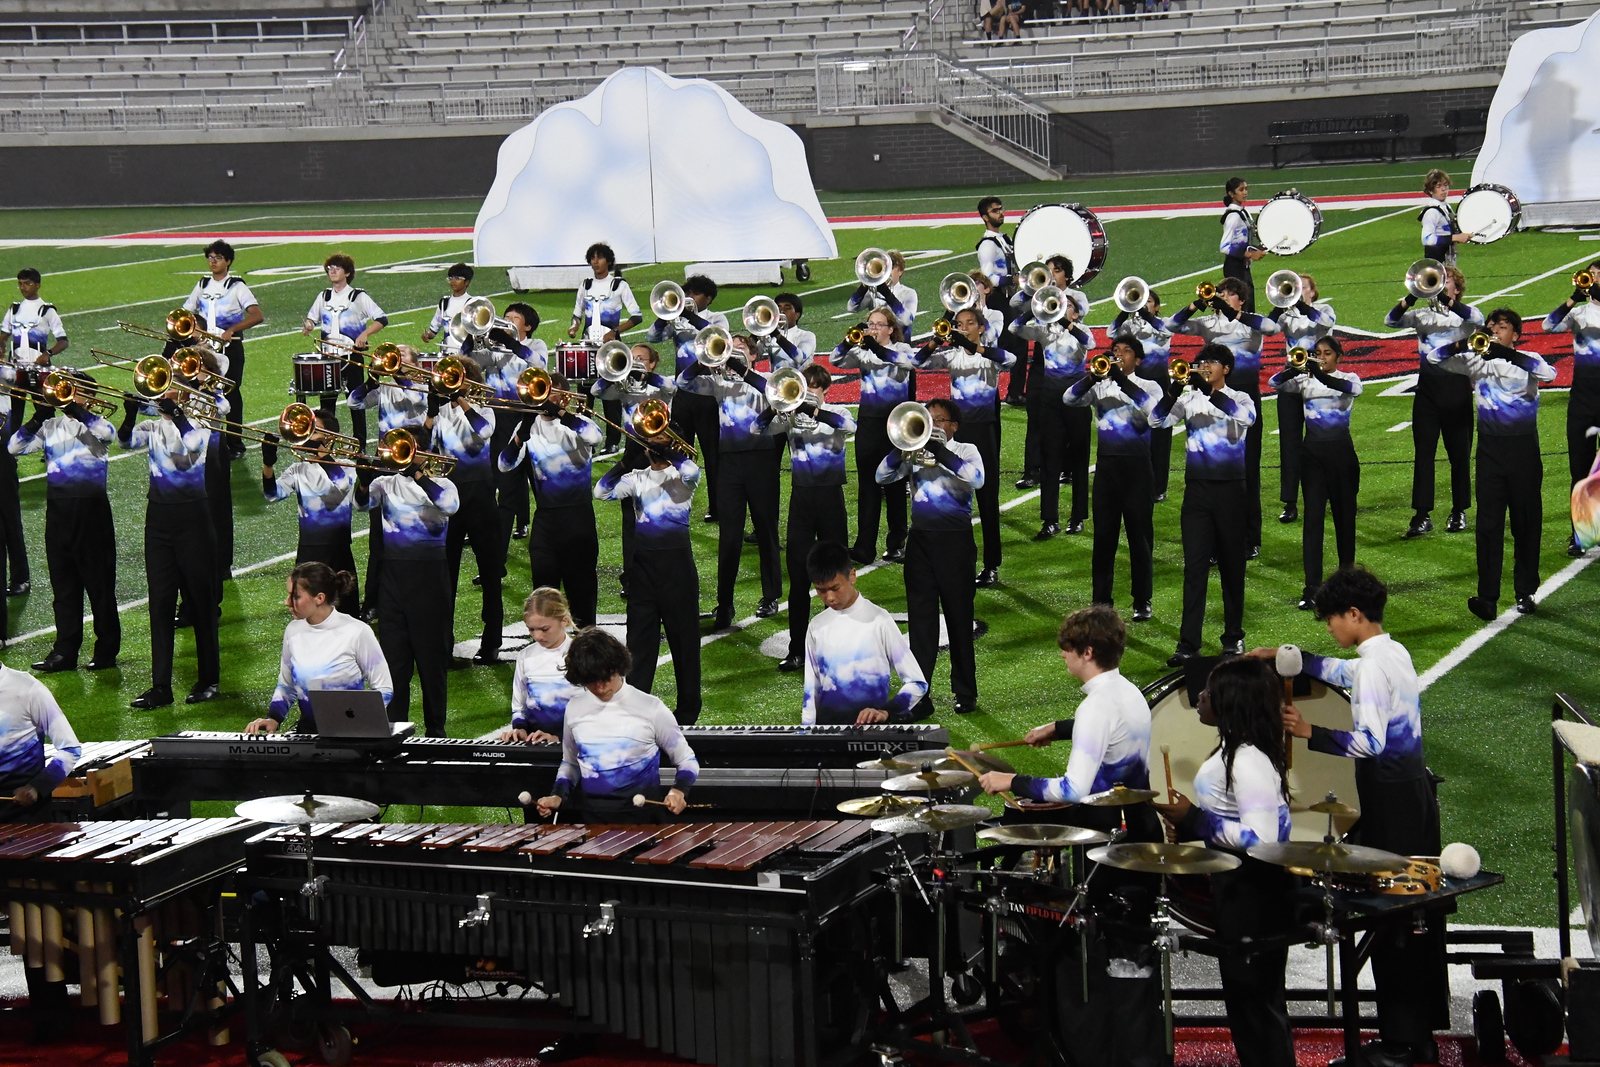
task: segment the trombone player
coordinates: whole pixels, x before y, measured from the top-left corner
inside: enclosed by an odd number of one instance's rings
[[[298,510],[298,535],[296,564],[323,562],[336,572],[345,571],[355,575],[351,531],[357,471],[354,459],[340,461],[328,444],[342,436],[335,411],[323,409],[314,412],[312,430],[302,443],[291,446],[300,453],[280,475],[276,470],[280,446],[277,434],[269,434],[262,442],[262,492],[268,504],[295,498]],[[339,593],[337,609],[353,617],[360,615],[360,586],[353,580],[350,590]],[[294,409],[292,405],[280,419],[280,429],[284,431]]]
[[[497,412],[485,401],[494,394],[484,383],[482,367],[469,357],[455,361],[441,360],[439,383],[429,394],[429,426],[438,452],[455,460],[448,477],[457,490],[458,506],[449,519],[446,541],[452,621],[459,588],[460,562],[466,543],[470,540],[480,576],[482,634],[473,663],[496,664],[503,635],[504,614],[502,589],[507,551],[500,538],[500,520],[495,498],[496,457],[492,447]],[[459,382],[446,387],[452,373],[459,375]]]
[[[639,342],[631,347],[626,365],[601,357],[600,375],[590,388],[596,398],[618,404],[621,414],[620,420],[625,432],[622,466],[626,470],[640,470],[649,466],[642,443],[644,436],[636,422],[642,405],[653,399],[659,404],[669,405],[677,387],[675,379],[662,376],[657,371],[660,357],[655,347]],[[620,582],[623,598],[627,598],[630,567],[633,556],[635,533],[634,514],[631,506],[623,505],[621,509],[622,568]]]
[[[40,298],[42,274],[29,266],[18,271],[17,285],[21,299],[11,304],[0,321],[0,379],[16,386],[25,386],[18,373],[21,368],[48,365],[54,357],[67,350],[69,343],[61,318],[55,306]],[[0,528],[4,534],[11,579],[5,590],[7,596],[25,596],[31,589],[31,576],[21,516],[20,491],[15,460],[8,452],[0,450]],[[22,401],[14,395],[10,407],[11,425],[21,423],[23,409]]]
[[[230,431],[237,432],[242,412],[242,384],[245,362],[244,332],[265,321],[258,301],[243,279],[231,272],[236,253],[229,242],[218,239],[204,249],[209,276],[198,282],[182,307],[194,315],[204,330],[219,339],[223,373],[233,385],[231,392],[231,408],[226,417],[226,424]],[[229,461],[241,458],[244,453],[244,441],[237,436],[223,443]],[[162,353],[170,357],[179,346],[169,346],[173,350]]]
[[[432,383],[405,370],[406,366],[414,364],[415,352],[407,346],[391,346],[385,343],[378,346],[379,355],[387,348],[400,355],[400,368],[386,380],[379,377],[370,364],[363,380],[350,390],[348,403],[358,449],[365,451],[365,411],[375,407],[378,412],[378,439],[394,430],[406,430],[424,447],[428,444]],[[367,598],[359,618],[370,623],[376,615],[385,550],[383,527],[380,523],[371,525],[365,582]]]
[[[307,313],[302,331],[306,337],[317,331],[321,341],[330,342],[333,354],[345,359],[342,375],[345,386],[353,393],[363,382],[362,356],[372,336],[387,325],[387,315],[366,292],[351,285],[356,275],[356,266],[351,256],[341,252],[332,254],[325,260],[324,269],[330,284],[314,300]],[[364,451],[367,439],[365,413],[352,405],[352,431]]]

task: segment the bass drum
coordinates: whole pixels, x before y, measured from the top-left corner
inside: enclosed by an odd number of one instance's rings
[[[1036,206],[1027,212],[1017,226],[1013,242],[1017,263],[1023,265],[1062,254],[1069,259],[1076,274],[1072,286],[1080,289],[1100,273],[1106,262],[1108,244],[1103,225],[1094,212],[1079,203]]]
[[[1256,216],[1256,229],[1260,247],[1269,252],[1279,255],[1294,255],[1305,251],[1319,238],[1322,224],[1322,214],[1313,200],[1291,189],[1277,194],[1267,201]]]
[[[1470,188],[1457,205],[1456,222],[1458,231],[1472,234],[1471,243],[1486,244],[1496,241],[1517,229],[1520,219],[1520,201],[1508,187],[1491,183],[1483,183]]]

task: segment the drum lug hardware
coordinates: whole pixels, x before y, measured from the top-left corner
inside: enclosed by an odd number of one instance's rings
[[[602,936],[609,935],[615,932],[616,924],[616,908],[620,901],[604,901],[599,905],[600,911],[599,918],[585,925],[582,929],[582,936],[587,939],[592,936]]]
[[[458,928],[480,927],[488,925],[492,917],[491,906],[493,897],[493,893],[479,893],[476,897],[477,906],[474,911],[458,921]]]

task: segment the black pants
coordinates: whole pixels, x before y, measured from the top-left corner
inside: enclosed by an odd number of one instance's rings
[[[1031,387],[1026,394],[1026,428],[1024,440],[1024,474],[1038,477],[1041,469],[1043,445],[1042,440],[1043,432],[1040,411],[1046,400],[1045,393],[1055,391],[1042,389],[1042,346],[1035,346],[1029,374]],[[1060,403],[1058,396],[1053,402]]]
[[[785,554],[789,583],[789,600],[788,611],[790,640],[789,655],[802,655],[810,616],[810,595],[812,586],[807,569],[807,557],[813,545],[822,542],[833,542],[843,546],[848,544],[848,525],[842,486],[801,486],[791,486],[787,521]]]
[[[1227,382],[1228,387],[1247,394],[1254,404],[1256,419],[1247,431],[1245,480],[1246,486],[1246,536],[1249,547],[1259,547],[1262,540],[1261,479],[1260,473],[1264,423],[1258,373],[1250,371],[1229,375]]]
[[[529,519],[528,461],[525,455],[516,468],[508,472],[499,470],[498,460],[514,431],[516,423],[508,416],[497,419],[491,439],[491,448],[495,463],[492,474],[499,527],[500,555],[503,560],[508,555],[513,527],[519,522],[526,527]]]
[[[366,452],[367,440],[367,422],[365,409],[350,407],[348,411],[350,418],[350,433],[360,442],[362,451]],[[341,380],[347,392],[360,386],[365,381],[365,371],[359,363],[346,361],[341,372]],[[323,406],[331,408],[335,397],[325,397]],[[369,572],[369,587],[374,579]]]
[[[887,416],[861,416],[858,421],[855,443],[855,457],[858,476],[858,516],[855,547],[860,553],[875,556],[881,514],[887,510],[886,549],[892,551],[905,545],[907,530],[907,487],[904,479],[881,487],[876,480],[876,471],[884,457],[893,450],[887,437]]]
[[[1255,309],[1255,293],[1251,269],[1251,261],[1246,257],[1224,256],[1223,274],[1224,278],[1235,278],[1245,283],[1246,291],[1243,303],[1243,311],[1253,313]]]
[[[1152,428],[1150,457],[1153,476],[1152,491],[1154,497],[1164,497],[1168,490],[1170,474],[1173,431],[1169,428]],[[1171,380],[1164,366],[1159,373],[1139,371],[1138,376],[1155,383],[1165,392]]]
[[[677,690],[675,717],[683,726],[696,722],[702,707],[699,616],[699,581],[692,550],[687,546],[666,549],[638,546],[631,563],[627,607],[627,644],[633,664],[626,681],[643,692],[652,692],[663,630],[671,653]]]
[[[720,474],[719,404],[715,397],[703,395],[686,390],[678,390],[671,400],[671,422],[674,429],[684,442],[697,448],[710,511],[714,513],[717,506],[717,490]]]
[[[1360,464],[1351,439],[1345,437],[1334,441],[1307,441],[1302,456],[1302,468],[1305,508],[1303,516],[1302,546],[1304,570],[1304,597],[1311,598],[1324,580],[1324,514],[1331,505],[1339,567],[1349,567],[1355,562],[1356,546],[1355,526],[1360,479]]]
[[[1182,547],[1184,562],[1183,608],[1178,650],[1196,654],[1201,646],[1212,557],[1217,560],[1224,610],[1223,644],[1243,639],[1244,578],[1247,549],[1246,484],[1243,480],[1219,481],[1188,479],[1181,514]]]
[[[1588,474],[1595,457],[1598,438],[1586,435],[1589,427],[1600,426],[1600,377],[1575,378],[1568,399],[1566,430],[1569,459],[1570,484],[1574,485]]]
[[[453,624],[455,600],[459,590],[460,566],[465,544],[470,541],[479,572],[482,601],[480,616],[483,626],[480,638],[480,654],[486,656],[497,655],[502,641],[504,623],[503,580],[505,572],[505,557],[500,538],[500,523],[492,481],[484,479],[456,483],[460,498],[460,507],[449,519],[446,540],[446,557],[448,562],[451,597],[449,603],[449,620]]]
[[[996,421],[963,422],[958,429],[956,440],[974,444],[978,449],[985,473],[985,483],[976,491],[975,496],[983,539],[983,568],[999,568],[1002,560],[1001,523],[999,507],[1000,477],[1000,423]]]
[[[592,501],[580,504],[558,507],[540,505],[534,513],[527,540],[532,588],[544,586],[560,588],[566,592],[574,623],[580,628],[594,624],[597,610],[598,589],[597,566],[599,547],[595,516]],[[632,500],[624,501],[625,511],[631,511]]]
[[[907,538],[904,568],[910,649],[931,686],[917,714],[921,717],[932,710],[931,685],[939,647],[939,618],[942,610],[949,641],[951,690],[960,701],[977,700],[973,630],[975,595],[974,574],[976,547],[970,530],[912,530]]]
[[[1102,451],[1097,465],[1093,487],[1093,506],[1092,599],[1094,603],[1113,604],[1114,571],[1119,540],[1125,526],[1130,551],[1132,599],[1136,605],[1150,601],[1153,595],[1153,477],[1148,457],[1142,454],[1108,455]]]
[[[339,540],[326,542],[308,542],[302,539],[297,547],[296,565],[312,562],[323,562],[336,572],[343,571],[349,572],[356,581],[349,593],[340,594],[336,606],[338,610],[353,617],[359,616],[361,609],[360,582],[357,577],[351,540],[347,529]]]
[[[448,670],[451,655],[453,586],[450,582],[449,562],[442,556],[435,558],[387,558],[383,569],[378,612],[378,641],[391,673],[394,689],[388,711],[391,722],[410,721],[410,682],[414,672],[420,682],[426,736],[446,737]]]
[[[621,442],[622,408],[621,399],[603,399],[601,403],[602,412],[606,420],[605,427],[605,447],[607,451],[614,450]]]
[[[243,340],[235,338],[225,349],[228,366],[225,376],[234,385],[227,395],[230,405],[230,411],[225,417],[225,424],[235,435],[228,436],[223,443],[225,451],[232,455],[243,455],[245,442],[237,435],[244,414],[242,385],[245,366],[245,349]]]
[[[1296,1063],[1286,1004],[1285,977],[1288,947],[1252,951],[1239,943],[1244,938],[1262,938],[1286,932],[1293,925],[1293,878],[1284,869],[1246,857],[1240,868],[1211,876],[1216,908],[1219,941],[1223,943],[1218,963],[1229,1027],[1241,1067],[1293,1067]]]
[[[227,440],[225,435],[213,435],[211,444],[207,447],[205,478],[207,501],[215,538],[215,564],[217,573],[215,587],[215,606],[220,610],[224,589],[224,583],[232,579],[232,568],[234,560],[234,513],[231,483],[231,467],[227,455]],[[185,602],[193,612],[196,606],[185,597]]]
[[[121,629],[116,597],[117,554],[112,512],[108,498],[104,493],[93,496],[52,498],[47,500],[45,521],[47,564],[51,583],[54,620],[57,631],[53,651],[75,664],[83,642],[83,607],[86,594],[94,620],[96,639],[93,658],[106,663],[116,660],[121,647]]]
[[[1025,399],[1030,372],[1032,342],[1007,331],[1002,332],[999,343],[1002,348],[1013,353],[1018,358],[1009,372],[1005,400],[1011,402],[1020,399]],[[1002,310],[1002,314],[1009,316],[1009,307]]]
[[[1513,594],[1518,598],[1534,594],[1540,582],[1539,564],[1542,521],[1542,462],[1536,433],[1507,436],[1480,434],[1477,455],[1477,486],[1479,509],[1475,525],[1478,572],[1478,596],[1491,602],[1499,600],[1504,557],[1504,540],[1508,512],[1513,545]]]
[[[629,499],[620,500],[621,520],[621,540],[622,562],[620,582],[625,595],[628,586],[629,576],[635,545],[635,528],[636,522],[633,501]],[[642,447],[631,437],[625,442],[622,462],[624,471],[646,469],[649,465]]]
[[[377,612],[381,590],[385,545],[380,514],[369,511],[369,540],[365,582],[367,591],[363,607],[370,612]]]
[[[1300,394],[1280,390],[1276,395],[1276,401],[1280,456],[1280,486],[1279,501],[1285,505],[1293,505],[1298,503],[1302,473],[1302,455],[1304,432],[1304,401]]]
[[[10,585],[31,580],[20,507],[20,489],[17,460],[6,448],[0,446],[0,530],[4,536],[6,560],[10,570]],[[25,403],[19,398],[13,398],[11,426],[20,426],[25,420]],[[8,584],[0,580],[0,587]]]
[[[1061,401],[1062,394],[1053,388],[1036,388],[1035,392],[1041,394],[1038,414],[1041,434],[1040,501],[1041,523],[1059,523],[1060,474],[1064,471],[1070,472],[1072,483],[1070,519],[1076,523],[1088,518],[1090,441],[1093,416],[1088,407],[1068,407]]]
[[[148,502],[144,547],[149,596],[152,686],[171,689],[175,634],[174,616],[180,591],[191,608],[197,659],[197,687],[220,682],[220,654],[217,616],[213,606],[217,603],[216,582],[216,550],[210,513],[206,500],[177,503]]]
[[[1441,437],[1450,464],[1452,512],[1463,512],[1471,506],[1472,491],[1471,448],[1474,426],[1474,404],[1471,380],[1465,376],[1447,373],[1420,375],[1414,390],[1412,429],[1414,448],[1414,465],[1412,489],[1412,509],[1426,515],[1435,507],[1435,457]]]
[[[757,543],[762,600],[776,600],[782,594],[782,559],[777,530],[779,510],[779,456],[776,447],[722,453],[713,509],[718,519],[717,607],[732,610],[743,545],[745,515],[748,509]]]

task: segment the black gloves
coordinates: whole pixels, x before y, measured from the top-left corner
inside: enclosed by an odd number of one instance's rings
[[[262,453],[262,467],[275,467],[278,459],[278,443],[279,439],[276,435],[268,433],[264,436],[261,449]]]

